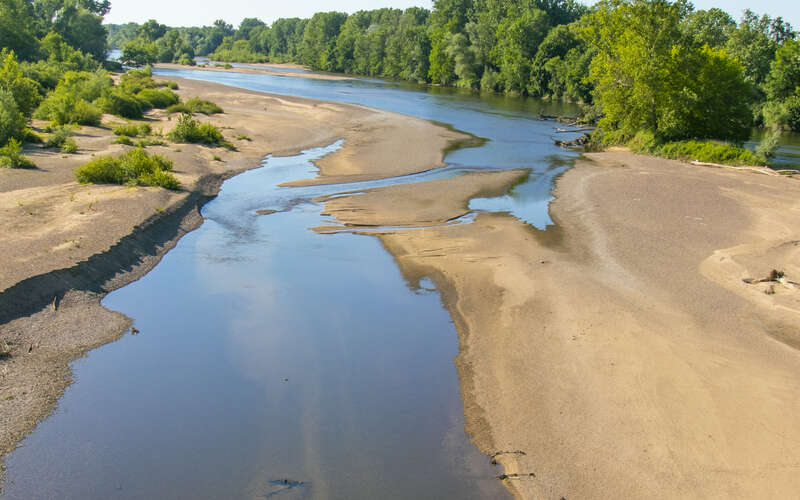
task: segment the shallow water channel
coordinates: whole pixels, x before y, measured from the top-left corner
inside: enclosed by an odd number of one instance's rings
[[[473,210],[506,211],[540,228],[548,224],[547,206],[553,177],[565,169],[576,155],[552,146],[554,122],[536,120],[537,113],[558,114],[572,111],[531,100],[478,97],[449,91],[422,91],[400,84],[371,81],[332,82],[266,75],[180,71],[162,74],[211,80],[256,90],[364,104],[447,123],[490,140],[481,147],[453,151],[446,156],[449,167],[417,175],[357,184],[302,188],[280,188],[279,183],[316,175],[312,161],[336,150],[341,142],[288,158],[266,158],[264,166],[226,181],[219,196],[204,207],[205,224],[188,235],[144,278],[106,296],[104,305],[132,317],[139,332],[98,349],[73,364],[75,383],[68,388],[55,411],[8,457],[3,499],[42,498],[289,498],[502,498],[508,495],[495,477],[502,472],[474,448],[464,431],[463,408],[453,359],[458,351],[457,333],[431,282],[412,289],[376,238],[345,233],[321,236],[308,228],[330,223],[312,197],[402,182],[418,182],[479,170],[529,168],[530,178],[504,197],[472,201]],[[271,215],[258,215],[258,210],[279,210]]]

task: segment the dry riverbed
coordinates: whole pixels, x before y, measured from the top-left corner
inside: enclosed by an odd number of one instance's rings
[[[460,339],[458,366],[469,434],[483,453],[491,455],[505,467],[506,485],[520,498],[790,498],[800,491],[800,290],[800,192],[798,179],[699,166],[623,153],[590,154],[559,179],[551,214],[559,225],[542,232],[503,214],[480,214],[472,224],[380,231],[379,236],[413,287],[425,276],[434,279],[457,325]],[[428,197],[426,185],[392,187],[330,200],[325,208],[351,229],[368,228],[372,222],[395,226],[440,224],[463,213],[470,197],[512,182],[508,172],[435,181],[437,197]],[[422,210],[407,209],[417,202]]]
[[[223,179],[259,165],[266,154],[291,155],[305,149],[328,145],[343,137],[344,147],[321,162],[319,183],[413,173],[441,166],[442,151],[453,142],[467,137],[422,120],[357,106],[267,95],[198,81],[179,80],[182,99],[198,96],[218,103],[226,113],[198,119],[219,125],[238,151],[181,144],[148,147],[148,151],[172,158],[182,189],[176,192],[155,188],[76,184],[72,170],[99,154],[120,154],[128,147],[112,144],[114,117],[104,116],[103,127],[82,127],[76,136],[79,154],[67,155],[33,146],[25,150],[38,166],[38,170],[0,170],[0,346],[0,456],[5,456],[40,420],[48,415],[71,378],[68,363],[91,349],[117,338],[130,328],[130,319],[100,307],[100,299],[107,293],[142,276],[187,232],[201,224],[200,207],[217,193]],[[154,130],[169,131],[175,122],[158,110],[146,116]],[[385,172],[370,169],[377,158]]]
[[[559,179],[551,215],[558,225],[541,232],[507,215],[483,213],[470,224],[451,223],[468,212],[469,198],[499,194],[526,174],[518,171],[477,173],[412,185],[399,185],[320,200],[341,225],[322,227],[317,231],[352,230],[378,236],[413,288],[426,276],[435,281],[458,329],[460,349],[457,361],[468,432],[479,449],[503,465],[506,486],[521,498],[787,498],[800,490],[800,284],[800,184],[796,178],[698,166],[618,152],[587,155]],[[186,145],[149,148],[173,158],[184,190],[175,194],[158,189],[76,185],[71,170],[94,154],[112,150],[110,130],[85,128],[77,139],[82,156],[70,157],[34,151],[39,171],[0,171],[0,247],[5,257],[0,268],[0,338],[11,344],[11,356],[0,361],[0,446],[4,454],[50,410],[69,380],[68,362],[93,347],[117,338],[129,327],[129,320],[98,305],[103,294],[144,274],[180,236],[201,222],[198,209],[229,175],[257,166],[265,153],[288,154],[345,138],[344,148],[319,162],[321,176],[308,182],[327,183],[384,177],[426,170],[441,165],[442,149],[466,137],[420,120],[354,106],[272,96],[200,82],[180,81],[182,97],[200,96],[219,103],[227,113],[211,118],[239,148],[238,153]],[[156,114],[154,128],[169,128],[170,122]]]

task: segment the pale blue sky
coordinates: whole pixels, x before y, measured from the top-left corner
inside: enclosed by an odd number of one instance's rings
[[[155,17],[159,22],[172,26],[196,26],[209,25],[216,19],[221,18],[236,26],[245,17],[257,17],[269,23],[280,17],[309,17],[316,12],[334,10],[349,12],[387,7],[404,8],[411,6],[432,7],[432,0],[339,0],[333,1],[313,0],[267,1],[255,2],[248,0],[111,0],[112,8],[105,21],[109,23],[142,22]],[[767,13],[774,17],[781,16],[796,29],[800,28],[800,2],[783,0],[762,0],[756,3],[743,0],[724,1],[716,0],[694,0],[696,9],[707,9],[713,7],[718,7],[729,12],[735,19],[739,19],[743,10],[749,7],[759,13]],[[581,0],[587,4],[594,4],[593,0]]]

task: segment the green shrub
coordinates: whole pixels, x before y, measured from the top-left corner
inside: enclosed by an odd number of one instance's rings
[[[150,108],[154,108],[163,109],[175,104],[179,103],[180,100],[176,94],[170,90],[166,89],[160,90],[148,88],[139,92],[136,96],[143,104]]]
[[[157,87],[161,88],[162,87],[166,87],[171,90],[178,90],[180,86],[176,83],[178,82],[170,81],[159,81],[155,82]]]
[[[51,121],[55,125],[65,125],[72,124],[96,126],[100,124],[102,112],[97,107],[78,97],[69,93],[63,93],[53,92],[39,107],[34,114],[35,118]]]
[[[44,143],[44,147],[49,148],[62,148],[66,141],[70,139],[74,135],[74,131],[71,127],[67,126],[63,126],[55,129],[51,132],[50,136],[46,139]]]
[[[142,69],[128,71],[120,77],[120,83],[119,85],[122,89],[131,94],[137,94],[146,88],[156,88],[157,86],[156,82],[152,79],[152,72],[149,66]]]
[[[170,114],[175,113],[186,113],[191,114],[192,110],[184,103],[179,103],[173,105],[166,108],[166,112]]]
[[[219,146],[224,146],[232,150],[233,146],[225,140],[222,134],[217,127],[209,123],[201,123],[194,119],[188,114],[182,114],[178,119],[177,125],[168,135],[169,139],[174,142],[185,143],[190,143]]]
[[[0,148],[0,168],[36,168],[35,164],[28,158],[21,154],[22,150],[21,142],[14,138],[10,138],[5,146]]]
[[[182,54],[180,58],[178,59],[177,63],[181,65],[193,66],[196,64],[193,58],[189,57],[188,54]]]
[[[67,138],[61,146],[62,153],[73,154],[77,152],[77,143],[71,138]]]
[[[223,109],[214,103],[213,102],[201,99],[194,97],[196,98],[191,98],[186,101],[186,104],[190,110],[194,113],[200,113],[208,115],[215,114],[219,114],[224,113]]]
[[[191,98],[184,103],[180,103],[170,106],[165,110],[169,113],[199,113],[209,115],[222,113],[224,112],[221,107],[212,102],[196,98]]]
[[[69,71],[65,73],[59,82],[55,90],[56,93],[71,94],[76,96],[88,102],[92,102],[100,97],[105,89],[113,88],[113,81],[106,71],[102,70],[94,72],[83,72]]]
[[[761,141],[756,149],[756,153],[765,163],[774,156],[779,146],[779,140],[781,133],[779,129],[774,129],[766,136]]]
[[[171,173],[173,166],[171,159],[158,155],[149,155],[142,149],[138,148],[130,150],[118,157],[104,156],[96,158],[85,165],[76,169],[75,174],[76,180],[81,183],[120,184],[146,186],[158,186],[173,190],[179,189],[179,182]]]
[[[123,135],[114,139],[111,143],[114,144],[120,144],[124,145],[133,146],[134,145],[130,137]]]
[[[22,71],[13,51],[6,52],[4,49],[5,58],[0,65],[0,87],[11,93],[13,95],[19,111],[23,116],[30,117],[32,112],[37,108],[42,99],[43,89],[37,82],[23,75]]]
[[[20,139],[24,138],[26,121],[22,114],[20,113],[13,95],[9,92],[0,88],[0,145],[6,144],[11,138]]]
[[[750,150],[723,142],[690,140],[686,141],[669,142],[661,144],[649,143],[640,144],[633,140],[628,145],[636,152],[655,155],[666,158],[687,161],[697,160],[701,162],[734,165],[762,165],[766,160]]]
[[[106,89],[96,103],[101,108],[103,112],[131,119],[138,119],[142,117],[142,106],[139,100],[132,94],[121,88],[114,88],[110,89]]]
[[[37,144],[43,144],[44,140],[37,134],[32,130],[30,128],[26,128],[24,132],[23,142]]]
[[[150,125],[146,123],[136,124],[131,123],[131,124],[120,125],[113,128],[113,133],[118,136],[139,137],[144,137],[152,133],[152,129]]]

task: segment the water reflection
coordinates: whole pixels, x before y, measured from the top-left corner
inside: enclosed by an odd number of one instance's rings
[[[436,293],[418,294],[408,288],[391,258],[374,238],[350,235],[320,236],[306,229],[320,223],[320,207],[304,199],[327,188],[280,188],[277,184],[314,173],[310,161],[340,147],[336,144],[293,158],[269,158],[266,165],[225,182],[219,197],[205,207],[203,227],[188,235],[144,278],[109,295],[103,303],[132,317],[141,333],[103,347],[73,365],[77,383],[68,389],[55,414],[40,425],[8,459],[8,481],[3,498],[498,498],[506,495],[486,457],[477,452],[464,434],[462,405],[452,359],[457,353],[456,332]],[[291,210],[260,217],[251,208],[275,201],[291,204]]]

